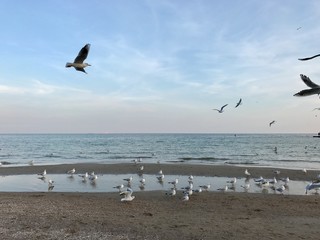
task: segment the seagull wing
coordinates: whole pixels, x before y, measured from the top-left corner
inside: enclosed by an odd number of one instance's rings
[[[225,105],[221,107],[221,112],[225,107],[229,104],[225,104]]]
[[[300,76],[302,80],[308,87],[313,88],[319,88],[320,86],[311,81],[310,78],[305,75],[301,74],[300,75]]]
[[[320,54],[318,54],[311,57],[303,58],[297,59],[301,61],[311,60],[312,59],[320,56]]]
[[[308,96],[316,94],[320,94],[320,87],[316,88],[307,89],[303,90],[293,95],[294,96],[301,97]]]
[[[239,106],[242,102],[242,101],[241,97],[239,101],[236,105],[235,108]]]
[[[82,62],[86,59],[89,52],[90,46],[90,44],[86,44],[80,51],[77,57],[75,58],[74,63],[84,63]]]

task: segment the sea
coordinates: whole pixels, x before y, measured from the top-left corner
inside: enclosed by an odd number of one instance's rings
[[[151,163],[221,165],[299,169],[320,169],[320,138],[316,138],[309,134],[0,134],[0,157],[1,167],[26,166],[32,161],[33,165],[44,165],[86,163],[128,163],[138,160],[144,163]],[[99,175],[95,182],[85,181],[77,175],[81,173],[70,176],[66,174],[47,174],[45,179],[41,179],[37,174],[0,176],[0,192],[39,192],[49,191],[48,185],[49,179],[54,181],[54,191],[61,192],[114,192],[118,190],[113,187],[126,182],[122,180],[131,176],[125,174],[115,175],[111,174],[105,175]],[[179,178],[179,189],[188,183],[188,176],[165,175],[165,182],[159,182],[155,175],[142,175],[134,174],[131,188],[135,191],[147,191],[156,190],[169,191],[173,187],[167,182]],[[251,179],[240,178],[232,191],[244,191],[277,194],[276,190],[259,186]],[[211,191],[217,191],[227,183],[229,178],[197,176],[193,179],[195,188],[202,185],[211,184]],[[284,194],[291,194],[304,195],[307,181],[291,181]],[[252,186],[249,190],[245,190],[240,186],[248,183]],[[146,184],[139,184],[142,178],[146,179]]]
[[[139,159],[147,163],[159,163],[210,164],[219,164],[240,165],[264,167],[275,167],[297,169],[320,169],[320,138],[316,138],[309,134],[0,134],[0,161],[3,166],[18,166],[25,165],[32,161],[38,165],[46,165],[72,163],[127,163]]]

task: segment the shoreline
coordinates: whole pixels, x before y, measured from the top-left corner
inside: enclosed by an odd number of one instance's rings
[[[250,178],[258,178],[262,176],[265,178],[273,178],[275,175],[274,170],[280,171],[279,177],[288,177],[292,180],[305,181],[310,181],[318,176],[319,171],[315,170],[308,170],[306,174],[301,170],[295,169],[277,168],[253,166],[208,165],[194,164],[185,164],[181,163],[175,164],[167,164],[145,163],[138,164],[130,163],[109,164],[91,163],[78,163],[72,164],[47,165],[9,166],[4,166],[0,167],[0,175],[5,176],[11,175],[34,174],[41,172],[46,169],[48,174],[64,174],[70,169],[75,168],[77,173],[93,172],[100,174],[132,174],[139,173],[139,166],[143,165],[144,167],[143,173],[148,174],[157,174],[161,168],[164,174],[171,175],[186,175],[220,177],[232,177],[241,178],[245,177],[244,172],[246,168],[251,174]]]

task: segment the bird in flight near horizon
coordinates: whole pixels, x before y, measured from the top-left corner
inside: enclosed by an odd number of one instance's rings
[[[215,110],[219,112],[219,113],[223,113],[223,109],[229,104],[225,104],[225,105],[220,108],[222,109],[213,109],[211,110]]]
[[[320,54],[316,54],[318,55],[315,55],[311,57],[303,58],[299,58],[298,60],[302,61],[311,60],[312,59],[320,56]]]
[[[311,88],[312,89],[306,89],[299,92],[293,95],[294,96],[308,96],[316,94],[320,95],[320,85],[318,85],[311,81],[310,78],[302,74],[300,74],[300,76],[302,80],[307,86]]]
[[[277,121],[274,120],[269,123],[269,127],[273,126],[271,125],[273,124]]]
[[[242,100],[241,97],[239,101],[236,105],[235,108],[236,108],[242,104]]]
[[[87,63],[84,63],[84,61],[87,57],[90,49],[90,44],[86,44],[80,51],[75,59],[73,63],[68,62],[66,63],[66,67],[74,67],[77,71],[81,71],[85,73],[86,73],[85,69],[84,68],[91,65]]]

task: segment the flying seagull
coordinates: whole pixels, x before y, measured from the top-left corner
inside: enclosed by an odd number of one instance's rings
[[[318,55],[315,55],[311,57],[303,58],[299,58],[298,60],[302,61],[311,60],[312,59],[320,56],[320,54],[316,54]]]
[[[271,128],[271,125],[275,123],[277,121],[274,120],[270,122],[269,125]]]
[[[320,85],[318,85],[311,81],[310,78],[302,74],[300,74],[300,76],[302,80],[307,86],[311,88],[312,89],[306,89],[299,92],[293,95],[296,96],[309,96],[315,94],[320,94]]]
[[[211,110],[215,110],[219,112],[219,113],[223,113],[224,106],[225,107],[229,104],[225,104],[225,105],[220,108],[222,109],[213,109]]]
[[[236,105],[235,108],[236,108],[240,105],[242,104],[242,100],[241,97],[239,101]]]
[[[75,59],[73,63],[69,63],[69,62],[66,63],[66,67],[74,67],[77,71],[81,71],[85,73],[87,72],[83,69],[86,67],[91,65],[87,63],[84,63],[84,61],[87,57],[89,52],[90,46],[90,44],[86,44],[80,51],[78,55]]]

